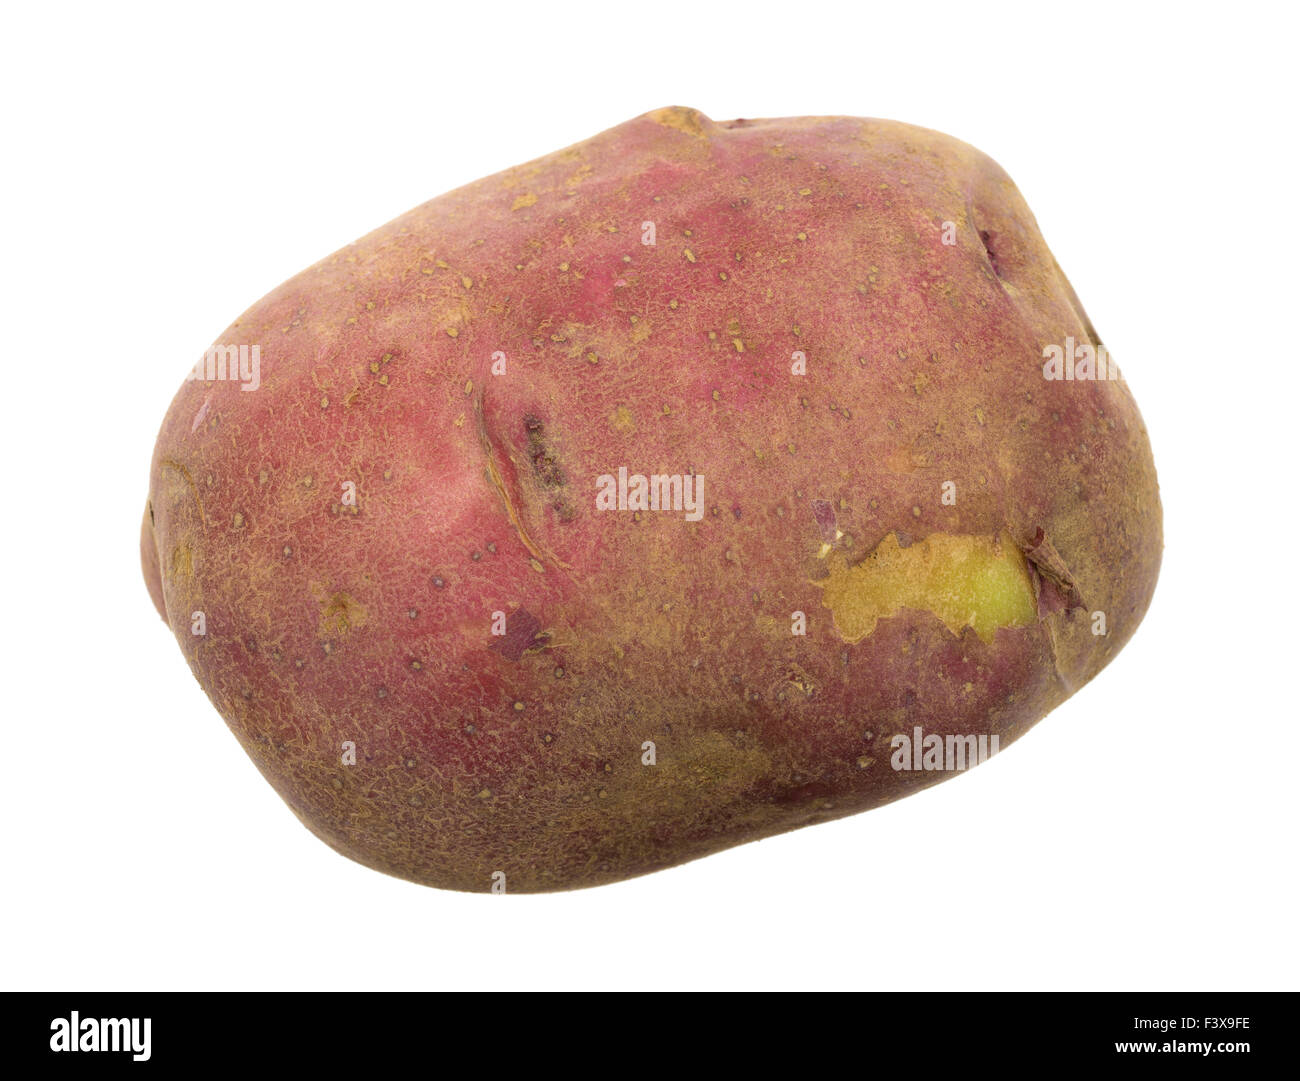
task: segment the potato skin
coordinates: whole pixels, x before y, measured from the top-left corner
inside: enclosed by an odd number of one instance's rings
[[[1045,381],[1043,346],[1098,339],[1013,183],[992,160],[949,136],[897,123],[837,116],[715,123],[694,110],[670,107],[428,202],[294,277],[256,304],[216,341],[260,345],[260,387],[248,393],[235,381],[186,381],[169,410],[156,445],[141,541],[146,578],[198,681],[263,774],[312,832],[349,857],[388,873],[443,888],[520,892],[592,886],[655,870],[746,841],[875,807],[951,775],[891,768],[893,734],[993,734],[1006,746],[1101,669],[1132,635],[1153,593],[1161,554],[1161,510],[1147,433],[1124,381]],[[1005,531],[1027,552],[1040,593],[1039,619],[982,640],[969,628],[956,635],[928,611],[903,609],[856,643],[841,639],[821,595],[827,548],[856,563],[891,533],[911,542],[935,534],[995,536]],[[622,466],[639,473],[704,474],[704,516],[596,511],[596,478]],[[791,634],[793,612],[805,613],[806,635]],[[1107,634],[1094,635],[1092,613],[1104,611]]]

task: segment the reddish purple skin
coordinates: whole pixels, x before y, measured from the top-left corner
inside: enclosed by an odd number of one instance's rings
[[[1046,382],[1041,352],[1047,343],[1098,340],[1013,184],[991,160],[948,136],[891,122],[822,117],[717,124],[687,109],[642,116],[586,142],[430,201],[278,287],[216,340],[261,345],[261,387],[250,394],[233,382],[186,382],[158,436],[142,538],[146,580],[199,681],[261,771],[310,829],[338,850],[372,867],[434,886],[485,891],[501,871],[511,892],[591,886],[665,867],[736,843],[878,806],[952,774],[892,769],[893,734],[997,734],[1003,748],[1104,666],[1135,630],[1154,590],[1161,550],[1160,506],[1147,435],[1124,382]],[[906,609],[854,644],[842,640],[821,597],[825,543],[856,562],[890,532],[996,535],[1005,530],[1026,549],[1050,593],[1031,626],[1000,629],[990,643]],[[629,471],[705,475],[705,514],[596,512],[596,476]],[[957,484],[957,505],[940,504],[942,482]],[[491,635],[493,612],[507,613],[507,634]],[[1107,634],[1091,633],[1092,611],[1105,611]],[[806,614],[807,635],[791,635],[793,612]],[[791,374],[794,351],[806,354],[806,375]]]

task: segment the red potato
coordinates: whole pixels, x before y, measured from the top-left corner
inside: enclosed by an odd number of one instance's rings
[[[284,283],[235,321],[175,397],[156,445],[142,539],[145,579],[199,682],[264,775],[309,829],[337,850],[371,867],[435,887],[532,892],[595,885],[666,867],[742,842],[868,809],[916,791],[1007,745],[1105,666],[1135,630],[1153,593],[1161,554],[1161,515],[1151,451],[1139,412],[1010,178],[978,150],[933,131],[885,121],[830,117],[715,123],[694,110],[669,107],[426,203]]]

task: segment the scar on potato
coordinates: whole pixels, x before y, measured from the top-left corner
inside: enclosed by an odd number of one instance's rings
[[[928,611],[937,616],[954,635],[971,626],[983,641],[990,642],[998,628],[1024,626],[1033,622],[1037,614],[1035,592],[1026,560],[1018,547],[1004,531],[999,537],[935,534],[904,548],[895,533],[888,534],[864,560],[850,567],[842,552],[831,551],[828,561],[829,577],[814,583],[823,589],[823,604],[831,610],[836,630],[845,641],[854,643],[871,634],[880,619],[892,616],[904,608]]]
[[[532,558],[530,562],[538,572],[544,573],[547,564],[553,564],[565,570],[571,570],[570,566],[553,553],[538,546],[527,532],[506,480],[496,461],[497,451],[489,433],[483,411],[483,397],[481,391],[476,406],[477,425],[486,460],[486,477],[500,498],[505,513],[521,542]],[[563,472],[555,463],[541,439],[541,426],[537,419],[530,416],[524,419],[530,446],[529,457],[534,476],[544,489],[549,486],[563,491],[566,482]],[[569,505],[562,496],[558,496],[554,505],[563,520],[568,520],[562,510]]]

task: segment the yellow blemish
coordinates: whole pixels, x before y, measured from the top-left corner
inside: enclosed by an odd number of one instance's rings
[[[514,211],[532,206],[536,203],[538,198],[536,194],[530,193],[519,196],[514,200],[511,209]]]
[[[173,548],[171,563],[171,577],[188,579],[193,576],[194,570],[193,551],[187,546],[181,545]]]
[[[706,138],[705,125],[707,119],[695,109],[677,106],[672,106],[653,111],[648,114],[649,119],[667,127],[675,129],[696,137]]]
[[[588,177],[593,171],[593,166],[587,163],[580,166],[576,172],[565,180],[566,187],[573,187],[578,185]]]
[[[201,523],[206,526],[206,517],[198,489],[188,468],[175,459],[167,458],[160,461],[160,467],[165,470],[170,468],[180,475],[187,489],[194,500]]]
[[[1005,531],[996,539],[984,536],[934,534],[904,549],[895,534],[888,535],[865,560],[851,567],[839,551],[828,560],[829,578],[817,583],[823,590],[823,604],[831,610],[836,628],[843,640],[855,643],[873,632],[879,620],[895,615],[903,608],[933,612],[954,635],[969,625],[985,642],[991,641],[997,628],[1029,625],[1036,615],[1035,596],[1023,555]]]
[[[626,405],[619,405],[611,415],[609,421],[612,428],[620,433],[629,434],[635,431],[636,426],[631,412]]]

